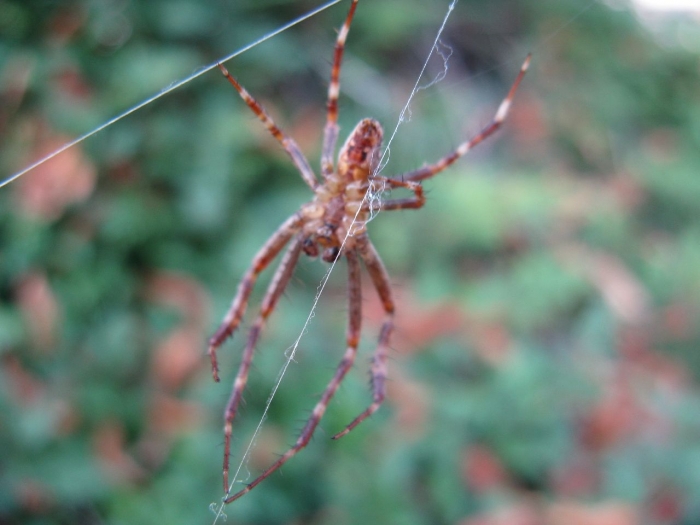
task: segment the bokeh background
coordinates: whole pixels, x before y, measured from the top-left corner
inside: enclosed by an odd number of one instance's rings
[[[441,39],[453,49],[444,80],[417,95],[393,144],[386,173],[400,173],[438,158],[488,122],[529,50],[535,56],[505,129],[447,172],[425,183],[429,201],[423,210],[379,214],[368,228],[391,273],[398,305],[388,400],[380,413],[337,443],[328,439],[364,408],[370,399],[366,370],[382,316],[371,286],[364,287],[364,337],[358,362],[331,405],[312,443],[273,477],[225,510],[230,524],[304,524],[612,525],[697,523],[700,509],[700,31],[697,14],[641,14],[628,3],[573,0],[461,0]],[[208,505],[221,499],[222,413],[247,327],[222,349],[222,384],[212,383],[204,348],[255,251],[283,220],[309,198],[309,192],[281,150],[217,71],[209,72],[0,190],[0,524],[205,524],[214,521]],[[310,0],[227,1],[1,0],[0,5],[0,173],[4,177],[169,85],[318,5]],[[361,0],[348,42],[342,77],[341,140],[361,117],[374,116],[392,131],[446,11],[447,3],[430,0]],[[317,167],[332,46],[348,6],[347,0],[230,61],[227,65],[297,141]],[[344,350],[345,269],[341,263],[332,276],[240,478],[256,475],[293,442]],[[235,424],[234,466],[239,462],[290,347],[302,329],[326,265],[305,258],[262,339],[242,411]],[[428,66],[424,84],[443,70],[438,56]]]

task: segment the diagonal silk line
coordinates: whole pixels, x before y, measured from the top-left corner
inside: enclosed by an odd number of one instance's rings
[[[173,91],[179,88],[216,67],[219,63],[223,63],[250,50],[255,47],[294,26],[316,15],[324,10],[341,1],[342,0],[330,0],[330,1],[282,26],[247,45],[220,59],[200,69],[191,75],[179,81],[175,82],[149,98],[107,121],[101,125],[71,141],[67,143],[18,172],[0,181],[0,188],[6,186],[32,170],[119,121]]]

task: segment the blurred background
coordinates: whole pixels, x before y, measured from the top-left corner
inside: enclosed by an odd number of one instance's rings
[[[356,366],[337,394],[310,445],[254,491],[225,509],[230,524],[291,524],[623,525],[697,523],[700,507],[700,50],[699,12],[663,12],[611,0],[461,0],[441,36],[451,52],[444,80],[417,95],[394,141],[385,174],[401,173],[441,157],[489,121],[529,50],[534,60],[503,130],[441,176],[424,183],[429,200],[423,210],[379,213],[368,229],[392,276],[398,308],[387,401],[379,413],[338,442],[329,440],[370,402],[366,371],[382,315],[371,286],[364,286],[364,339]],[[249,325],[221,350],[222,383],[212,383],[205,342],[225,312],[248,263],[273,230],[311,195],[283,152],[217,71],[211,71],[0,189],[0,524],[211,524],[210,503],[221,501],[222,412]],[[311,0],[222,1],[4,0],[0,2],[0,179],[164,88],[319,5]],[[447,0],[362,0],[349,36],[341,79],[341,142],[359,119],[371,115],[392,131],[445,14]],[[345,1],[228,62],[227,66],[296,140],[317,168],[333,44],[350,2]],[[347,315],[344,263],[335,270],[239,478],[252,479],[292,443],[343,353]],[[234,433],[233,468],[239,463],[290,347],[304,325],[326,264],[304,258],[263,336]],[[428,66],[423,85],[444,70],[438,55]],[[265,274],[250,306],[253,313],[270,274]]]

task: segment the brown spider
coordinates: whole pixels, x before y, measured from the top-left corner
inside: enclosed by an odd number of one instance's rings
[[[223,479],[224,491],[229,494],[229,464],[232,424],[246,384],[256,344],[264,324],[288,283],[302,251],[313,258],[320,253],[324,261],[333,262],[340,256],[346,257],[348,268],[349,320],[346,338],[347,349],[334,375],[321,396],[295,444],[267,469],[243,489],[223,501],[228,504],[249,492],[307,445],[338,387],[355,360],[361,327],[361,258],[383,304],[385,316],[371,365],[372,404],[332,439],[343,437],[378,409],[385,397],[386,363],[390,336],[393,330],[394,303],[388,273],[366,231],[366,223],[373,209],[366,196],[373,187],[404,188],[414,192],[412,197],[382,201],[379,210],[418,209],[426,202],[420,181],[436,175],[496,131],[505,119],[516,91],[529,65],[530,55],[526,58],[517,77],[491,122],[478,134],[435,163],[404,174],[397,178],[388,178],[377,174],[383,130],[375,119],[363,119],[354,129],[340,151],[336,168],[333,157],[338,135],[338,102],[340,69],[345,43],[358,0],[352,0],[349,12],[337,38],[329,88],[321,165],[323,183],[319,182],[308,161],[293,139],[280,130],[258,102],[219,63],[219,68],[247,104],[288,153],[303,179],[314,192],[314,198],[284,222],[259,251],[239,284],[237,292],[223,321],[209,341],[208,355],[211,359],[214,381],[219,381],[216,352],[225,340],[236,331],[245,312],[250,294],[257,278],[286,245],[290,243],[265,294],[259,314],[251,328],[230,398],[225,409]]]

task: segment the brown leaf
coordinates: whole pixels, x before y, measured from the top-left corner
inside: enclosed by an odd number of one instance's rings
[[[125,444],[125,431],[121,422],[114,420],[110,420],[102,423],[93,433],[92,440],[93,449],[99,463],[106,475],[116,483],[135,482],[143,479],[146,475],[145,470],[124,450]]]
[[[151,277],[146,288],[146,294],[149,301],[176,309],[184,319],[186,323],[203,330],[209,315],[209,297],[203,286],[189,275],[166,271],[160,271]]]
[[[88,198],[94,189],[96,178],[96,171],[92,163],[84,156],[81,147],[77,145],[70,148],[24,175],[15,186],[17,194],[17,200],[23,212],[32,217],[46,221],[53,221],[62,215],[67,207]],[[56,133],[40,124],[29,164],[53,152],[68,142],[70,138]]]
[[[46,352],[52,350],[57,338],[57,328],[60,319],[59,306],[46,277],[43,273],[34,272],[25,276],[20,282],[16,290],[17,301],[28,329],[28,333],[34,347]]]
[[[564,497],[584,497],[594,495],[599,487],[601,480],[601,474],[597,466],[593,455],[580,451],[574,453],[574,457],[567,460],[555,468],[551,475],[551,485],[555,494]]]
[[[392,347],[402,353],[411,353],[423,350],[434,340],[445,335],[459,333],[467,321],[465,314],[459,305],[446,301],[438,302],[431,305],[427,305],[416,298],[406,286],[394,285],[394,301],[397,306],[395,317],[395,329],[392,340]],[[364,317],[378,328],[383,319],[383,308],[373,287],[367,285],[363,290],[363,307]]]
[[[202,346],[204,339],[202,332],[189,328],[177,328],[162,340],[158,344],[154,350],[151,365],[152,372],[157,384],[167,391],[176,391],[201,367],[203,355]]]
[[[21,406],[30,406],[39,402],[41,398],[45,395],[46,387],[40,380],[24,369],[19,360],[13,356],[6,356],[2,362],[3,383],[7,386],[10,395],[17,404]]]
[[[652,317],[651,300],[648,292],[640,280],[636,278],[620,259],[604,252],[595,250],[582,244],[573,244],[559,248],[557,254],[560,260],[587,278],[597,289],[614,315],[622,322],[635,325],[644,325]]]
[[[156,394],[151,398],[148,414],[148,422],[149,432],[159,435],[163,435],[172,436],[197,427],[201,421],[203,412],[202,407],[196,403],[183,401],[172,396],[160,394]]]
[[[610,501],[596,504],[583,504],[575,502],[559,502],[549,505],[546,512],[546,525],[636,525],[641,523],[641,517],[637,508],[629,503]]]
[[[480,445],[474,445],[468,448],[462,459],[462,475],[469,489],[477,493],[481,493],[501,487],[505,486],[509,480],[505,469],[500,461],[491,451],[488,447]]]
[[[417,438],[423,435],[427,428],[428,413],[431,407],[429,394],[426,388],[421,384],[406,378],[398,367],[393,367],[390,372],[391,380],[387,382],[387,399],[395,408],[394,417],[402,436],[411,436]]]
[[[633,434],[642,422],[643,410],[630,387],[628,380],[619,375],[616,379],[611,380],[605,387],[603,396],[594,406],[583,419],[582,440],[592,450],[601,450],[611,447],[624,438]]]
[[[535,505],[532,501],[524,500],[522,502],[498,508],[490,512],[486,513],[460,521],[458,525],[544,525]]]

